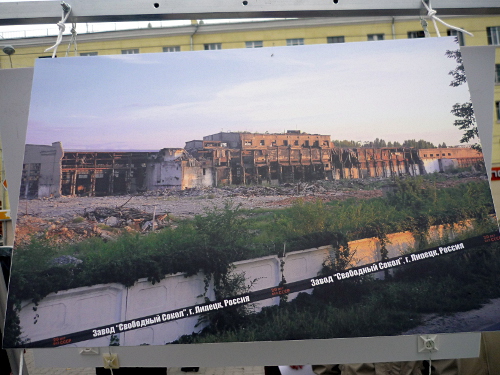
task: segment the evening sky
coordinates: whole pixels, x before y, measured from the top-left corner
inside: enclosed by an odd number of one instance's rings
[[[65,150],[157,150],[167,147],[183,147],[185,142],[223,131],[239,131],[279,133],[288,130],[299,130],[310,133],[331,135],[332,139],[371,141],[377,138],[401,142],[407,139],[424,139],[436,144],[458,145],[462,131],[453,126],[455,117],[449,113],[453,104],[469,101],[467,85],[449,87],[452,77],[447,73],[456,67],[456,61],[445,56],[445,51],[459,48],[452,37],[439,38],[247,49],[62,58],[58,59],[37,59],[35,68],[28,129],[27,144],[46,144],[61,140]]]

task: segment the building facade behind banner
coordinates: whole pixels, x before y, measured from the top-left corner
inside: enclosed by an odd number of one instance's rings
[[[414,176],[437,172],[445,172],[459,168],[483,168],[482,154],[470,148],[458,147],[427,149],[418,149],[403,147],[365,148],[344,148],[334,147],[329,135],[309,134],[295,130],[284,133],[271,134],[267,133],[261,134],[241,132],[222,132],[187,142],[185,148],[167,148],[154,152],[64,151],[60,142],[55,142],[51,145],[26,145],[21,188],[21,198],[34,198],[66,196],[100,196],[136,193],[159,190],[182,190],[192,188],[215,187],[223,185],[258,184],[275,184],[322,180],[351,179],[377,177]]]
[[[123,54],[199,51],[219,49],[252,48],[306,45],[319,44],[421,38],[425,37],[419,17],[399,16],[397,17],[338,17],[268,20],[247,22],[211,23],[193,20],[190,25],[169,27],[152,27],[127,30],[97,32],[87,27],[87,32],[78,32],[78,55],[89,56]],[[500,79],[500,16],[496,15],[474,16],[441,16],[447,23],[464,29],[474,34],[473,37],[453,30],[438,22],[439,35],[456,35],[461,45],[468,46],[496,46],[496,57],[495,76],[493,140],[493,167],[500,168]],[[8,32],[0,33],[5,45],[15,46],[16,54],[10,57],[14,68],[32,67],[38,58],[52,56],[44,50],[53,45],[55,36],[47,36],[47,30],[38,30],[45,32],[31,36],[27,35],[30,31]],[[9,56],[0,53],[0,69],[11,68]],[[437,35],[433,27],[428,27],[432,38]],[[63,43],[69,41],[70,35],[64,35]],[[58,58],[64,58],[64,53],[60,53]]]
[[[0,138],[0,246],[12,246],[14,241],[14,234],[12,222],[11,217],[11,210],[8,189],[8,182],[6,176],[4,163],[3,146]],[[0,247],[0,256],[5,256],[5,249],[3,252]]]
[[[421,38],[425,36],[420,23],[420,17],[403,17],[340,17],[272,20],[245,22],[212,24],[194,20],[190,25],[170,27],[156,27],[116,31],[95,32],[87,28],[87,33],[78,32],[78,52],[79,56],[197,51],[221,49],[273,47],[334,43]],[[494,15],[482,16],[442,16],[444,21],[473,33],[474,37],[452,30],[441,24],[437,25],[441,35],[456,35],[461,45],[468,46],[492,45],[497,47],[495,71],[493,142],[492,166],[500,169],[500,80],[500,16]],[[17,51],[11,58],[13,68],[32,67],[37,58],[52,56],[45,49],[53,45],[54,36],[27,36],[25,32],[6,32],[1,34],[5,45],[13,45]],[[11,68],[9,57],[4,54],[0,56],[0,69]],[[436,36],[434,29],[429,27],[431,36]],[[65,57],[62,52],[59,57]],[[64,36],[69,40],[70,35]]]

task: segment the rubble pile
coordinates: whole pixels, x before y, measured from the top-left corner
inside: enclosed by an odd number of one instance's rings
[[[381,178],[361,179],[289,183],[278,186],[270,185],[228,186],[149,192],[142,195],[91,197],[72,197],[66,196],[57,198],[26,200],[21,202],[16,229],[16,243],[27,241],[32,237],[49,238],[57,242],[76,242],[89,237],[97,236],[111,240],[124,231],[142,233],[173,225],[174,221],[201,215],[214,207],[223,208],[228,201],[245,209],[278,208],[289,207],[300,199],[306,202],[344,200],[351,198],[358,199],[378,198],[395,190],[396,186],[393,180]],[[477,181],[485,178],[483,173],[464,172],[457,175],[438,174],[432,183],[438,188],[444,188],[472,181]]]
[[[117,207],[98,207],[91,210],[85,209],[82,216],[75,216],[70,219],[61,218],[55,219],[47,219],[29,215],[20,215],[18,221],[16,228],[16,244],[18,245],[32,241],[32,237],[48,239],[54,243],[61,243],[78,242],[86,238],[95,237],[101,237],[107,240],[111,240],[122,231],[133,232],[145,232],[159,229],[167,226],[170,220],[168,214],[160,214],[156,215],[133,208]]]
[[[134,208],[118,207],[98,207],[89,211],[85,209],[83,217],[90,221],[101,223],[109,227],[116,228],[124,228],[142,232],[154,229],[159,229],[165,227],[169,221],[168,213],[156,215],[152,213],[148,213]]]
[[[19,245],[30,242],[33,238],[44,239],[48,239],[52,242],[59,243],[78,242],[86,238],[92,237],[100,235],[100,231],[96,224],[85,220],[49,220],[27,215],[23,215],[19,217],[16,227],[15,244]]]
[[[197,197],[210,199],[217,198],[247,197],[268,196],[283,196],[308,195],[312,193],[322,193],[331,189],[326,187],[321,183],[305,183],[301,182],[292,184],[288,183],[278,186],[250,185],[214,187],[192,188],[181,190],[170,190],[168,189],[145,192],[144,196],[184,197]]]

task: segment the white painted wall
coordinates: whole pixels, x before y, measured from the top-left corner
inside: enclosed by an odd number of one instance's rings
[[[114,323],[203,303],[204,283],[202,274],[186,277],[182,273],[168,276],[154,285],[144,279],[137,281],[134,286],[127,288],[119,284],[96,285],[52,293],[40,301],[36,311],[32,310],[35,304],[27,302],[23,304],[20,316],[23,335],[35,341]],[[195,316],[119,334],[120,345],[134,346],[144,344],[163,345],[176,339],[182,335],[200,331],[204,327],[195,327],[199,317]],[[275,255],[235,263],[235,273],[244,273],[247,280],[255,280],[250,291],[276,286],[281,282],[280,260]],[[289,253],[285,258],[285,276],[288,282],[316,276],[320,270],[323,260],[328,253],[327,246],[319,249],[311,249]],[[109,346],[109,336],[70,345],[83,347],[94,346]],[[279,304],[279,297],[255,303],[255,311],[260,311],[261,307]],[[37,324],[32,324],[38,313]],[[213,292],[209,291],[208,296],[213,298]]]
[[[158,283],[153,285],[145,279],[141,279],[133,286],[127,290],[127,303],[124,320],[129,320],[202,303],[205,302],[201,296],[204,292],[203,275],[199,274],[187,278],[182,274],[169,275]],[[200,331],[202,327],[194,327],[198,321],[197,316],[187,318],[130,331],[124,333],[124,339],[120,341],[120,345],[140,345],[146,343],[152,345],[161,345],[176,340],[181,335]]]
[[[69,333],[80,331],[125,320],[127,288],[120,284],[101,284],[93,286],[77,288],[50,294],[41,301],[34,312],[34,303],[24,303],[19,314],[23,336],[29,337],[33,342],[53,337],[63,336]],[[109,346],[110,337],[99,338],[69,345],[82,347],[91,346]]]
[[[448,159],[442,158],[444,159],[423,159],[423,163],[426,173],[442,172],[446,172],[450,169],[456,168],[458,167],[458,163],[457,159]]]
[[[24,335],[34,341],[60,336],[70,333],[195,305],[203,303],[204,283],[202,274],[186,277],[180,273],[173,275],[168,275],[158,283],[153,285],[145,279],[138,280],[133,287],[127,288],[120,284],[97,285],[52,293],[40,301],[37,311],[33,311],[34,303],[24,303],[20,312],[21,326]],[[281,280],[281,260],[285,260],[283,273],[287,283],[316,277],[321,270],[324,262],[332,253],[331,245],[315,248],[287,253],[284,258],[270,256],[237,262],[233,273],[244,273],[249,285],[253,281],[250,291],[258,290],[278,286]],[[151,326],[119,334],[120,345],[135,346],[144,344],[155,345],[163,345],[177,339],[182,335],[200,331],[203,327],[195,327],[199,317],[194,316],[175,321]],[[355,264],[360,265],[380,261],[380,244],[376,238],[368,238],[349,242],[350,249],[354,252]],[[409,232],[403,232],[388,235],[388,242],[387,246],[389,258],[398,257],[415,245],[414,236]],[[461,227],[447,228],[440,226],[430,231],[430,238],[446,234],[451,241],[454,231],[459,232]],[[109,346],[109,336],[74,344],[80,347]],[[279,297],[275,297],[255,303],[255,312],[260,311],[264,307],[279,304]],[[294,299],[299,293],[291,293],[287,299]],[[213,298],[213,291],[210,287],[207,297]],[[383,272],[378,272],[374,277],[383,277]],[[312,288],[305,292],[311,293]]]

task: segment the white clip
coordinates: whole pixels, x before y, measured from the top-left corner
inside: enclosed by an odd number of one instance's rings
[[[440,19],[440,18],[436,16],[436,11],[432,9],[431,2],[431,0],[429,0],[429,4],[426,3],[425,0],[421,0],[422,3],[427,10],[427,16],[431,18],[433,22],[436,32],[437,36],[439,37],[441,36],[437,26],[436,21],[438,21],[449,28],[453,29],[460,32],[465,33],[471,36],[475,36],[473,34],[465,30],[448,24]]]
[[[62,35],[65,30],[65,23],[68,17],[71,12],[71,6],[63,1],[61,1],[62,11],[62,16],[61,21],[58,22],[57,25],[59,28],[59,32],[55,45],[46,49],[45,52],[47,52],[53,49],[54,49],[52,56],[53,59],[56,56],[57,48],[60,44],[62,40]]]

